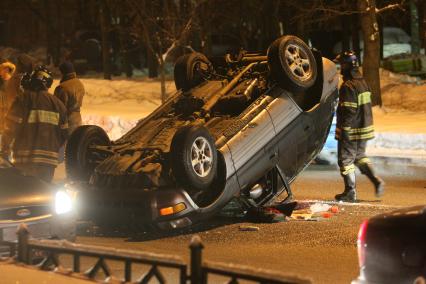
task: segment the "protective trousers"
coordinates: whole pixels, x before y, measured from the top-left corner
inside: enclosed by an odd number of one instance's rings
[[[344,176],[354,172],[355,170],[355,165],[361,168],[363,164],[372,164],[368,158],[365,154],[367,141],[365,140],[354,140],[350,141],[344,140],[338,140],[338,164],[340,168],[340,172],[342,176]]]

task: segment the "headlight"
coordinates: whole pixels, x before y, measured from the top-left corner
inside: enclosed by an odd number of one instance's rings
[[[55,210],[57,214],[62,214],[70,212],[73,208],[73,198],[67,192],[63,191],[59,191],[56,193],[55,202]]]

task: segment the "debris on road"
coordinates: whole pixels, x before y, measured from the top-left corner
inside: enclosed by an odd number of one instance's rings
[[[326,203],[318,202],[314,203],[306,202],[291,202],[289,203],[280,203],[269,207],[251,208],[247,211],[245,217],[248,221],[256,223],[271,223],[282,222],[290,220],[317,221],[330,218],[339,212],[339,207],[335,205],[330,205]]]
[[[297,207],[298,203],[296,202],[291,202],[287,203],[280,203],[273,206],[271,206],[286,216],[291,216],[296,207]]]
[[[334,205],[332,206],[328,204],[319,202],[315,203],[303,202],[299,202],[290,218],[292,220],[318,221],[325,219],[330,218],[335,214],[339,212],[338,206]]]
[[[259,227],[255,226],[247,225],[240,225],[239,228],[240,231],[258,231],[260,230]]]
[[[303,209],[299,210],[295,210],[291,216],[292,219],[303,220],[307,220],[312,218],[313,217],[313,213],[308,209]]]
[[[328,204],[324,203],[315,203],[310,206],[310,210],[313,214],[323,212],[329,211],[332,206]]]
[[[297,205],[297,202],[291,202],[287,203],[280,203],[273,205],[269,207],[251,208],[248,210],[245,216],[248,221],[258,223],[271,223],[282,222],[287,221],[287,217],[290,217]]]
[[[245,216],[246,219],[251,222],[258,223],[273,223],[286,221],[286,218],[284,214],[278,210],[272,207],[261,207],[259,208],[250,208],[247,212]]]

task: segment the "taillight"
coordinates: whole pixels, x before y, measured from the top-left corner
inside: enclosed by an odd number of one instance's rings
[[[362,267],[363,267],[365,263],[366,249],[367,246],[366,241],[366,237],[368,221],[369,220],[365,220],[361,225],[358,233],[358,237],[357,244],[358,252],[359,266]]]

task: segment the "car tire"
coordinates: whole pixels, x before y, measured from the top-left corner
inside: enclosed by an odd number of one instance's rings
[[[106,132],[101,127],[93,125],[85,125],[77,128],[71,135],[67,142],[65,150],[65,166],[67,177],[72,180],[87,182],[89,179],[95,167],[93,162],[89,161],[90,155],[89,147],[95,145],[100,145],[105,146],[110,145],[110,140]]]
[[[176,89],[186,91],[198,85],[204,81],[209,75],[212,71],[212,65],[205,55],[200,53],[194,52],[182,56],[177,59],[174,69],[174,77]]]
[[[314,85],[317,77],[317,66],[315,58],[310,48],[299,38],[295,36],[284,36],[274,41],[270,46],[267,53],[268,61],[272,77],[286,89],[295,92],[302,92]]]
[[[179,129],[173,138],[171,146],[171,166],[177,183],[187,189],[190,193],[203,191],[209,188],[213,182],[217,172],[217,152],[214,139],[206,128],[201,126],[188,126]]]

